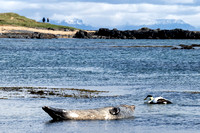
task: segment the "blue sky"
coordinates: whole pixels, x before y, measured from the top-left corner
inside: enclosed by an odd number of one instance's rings
[[[113,27],[123,25],[138,25],[151,24],[155,23],[157,19],[174,19],[181,20],[194,26],[200,28],[200,0],[97,0],[38,0],[0,0],[0,6],[1,4],[0,13],[9,12],[14,12],[27,17],[34,19],[38,21],[43,17],[49,17],[51,20],[62,21],[62,20],[73,23],[73,19],[81,19],[86,24],[91,25],[97,27]]]

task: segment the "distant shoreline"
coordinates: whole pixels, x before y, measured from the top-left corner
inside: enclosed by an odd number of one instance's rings
[[[64,29],[58,30],[50,28],[49,29],[43,28],[33,28],[18,26],[4,25],[0,25],[0,38],[14,38],[35,39],[43,39],[64,38],[70,38],[91,39],[200,39],[200,31],[192,31],[179,29],[165,30],[156,29],[142,28],[138,30],[127,30],[123,31],[115,29],[110,30],[106,28],[100,28],[100,29],[96,31],[76,30],[72,30]]]

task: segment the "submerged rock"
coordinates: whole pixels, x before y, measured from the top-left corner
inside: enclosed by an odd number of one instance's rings
[[[199,47],[200,49],[200,44],[195,44],[189,45],[181,44],[179,45],[171,48],[174,49],[195,49]]]
[[[81,98],[93,98],[106,96],[109,92],[107,91],[102,91],[94,90],[84,89],[66,88],[55,88],[37,87],[0,87],[0,99],[2,98],[19,97],[23,98],[27,97],[36,98],[42,98],[59,97],[64,97]]]

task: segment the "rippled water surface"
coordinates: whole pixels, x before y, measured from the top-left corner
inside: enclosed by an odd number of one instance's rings
[[[70,39],[35,40],[27,39],[0,39],[0,87],[44,87],[88,89],[102,91],[110,91],[107,95],[102,97],[88,98],[59,97],[53,96],[46,98],[37,98],[26,96],[21,97],[15,96],[15,92],[10,93],[0,90],[0,132],[14,132],[18,133],[25,132],[96,132],[153,132],[198,132],[200,128],[200,49],[188,50],[172,50],[171,47],[131,47],[134,46],[176,46],[180,44],[200,44],[200,40],[98,40]],[[120,104],[134,104],[136,107],[134,118],[128,119],[109,121],[75,121],[51,122],[51,118],[40,108],[45,105],[59,108],[70,109],[85,109],[119,105]],[[165,97],[174,103],[170,105],[150,105],[144,104],[144,99],[148,94]]]

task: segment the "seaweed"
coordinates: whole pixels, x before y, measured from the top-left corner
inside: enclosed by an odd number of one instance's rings
[[[85,89],[67,88],[56,88],[38,87],[0,87],[0,91],[5,91],[9,93],[9,96],[14,97],[16,97],[15,93],[16,94],[17,92],[18,97],[24,97],[41,98],[58,97],[63,97],[80,98],[90,98],[101,97],[101,94],[106,93],[108,93],[108,91],[103,91],[93,90]],[[23,96],[24,95],[26,96]]]

